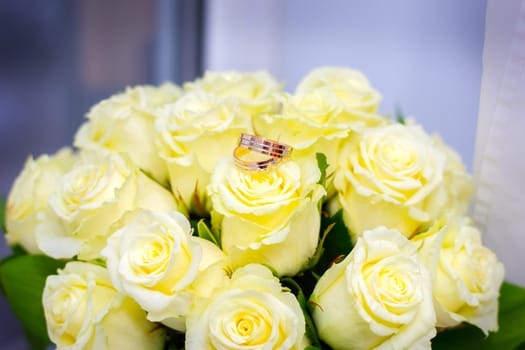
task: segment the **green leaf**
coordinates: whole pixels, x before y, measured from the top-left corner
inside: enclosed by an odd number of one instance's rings
[[[163,350],[184,350],[185,348],[185,334],[182,332],[177,331],[169,328],[167,328],[166,331],[166,341]]]
[[[318,336],[316,328],[308,309],[307,299],[304,294],[300,286],[293,278],[289,277],[281,277],[281,283],[291,289],[292,293],[296,296],[305,318],[306,330],[306,334],[308,338],[312,341],[313,345],[312,349],[321,349],[322,347],[320,340]]]
[[[321,232],[326,232],[328,229],[326,236],[322,238],[321,242],[323,250],[318,262],[314,269],[314,273],[321,276],[333,263],[339,261],[347,255],[351,250],[353,246],[349,232],[344,223],[342,210],[339,210],[334,216],[327,218],[322,216],[321,227]]]
[[[439,333],[432,341],[432,350],[465,350],[490,349],[487,344],[483,334],[478,328],[471,326],[465,326],[465,327],[454,329],[450,329]]]
[[[319,261],[324,252],[324,246],[326,238],[335,225],[335,223],[331,223],[323,230],[314,254],[309,260],[306,269],[309,270],[315,267]]]
[[[27,251],[21,246],[17,244],[10,247],[12,252],[11,256],[26,255],[27,253]]]
[[[22,322],[28,338],[34,348],[44,349],[46,344],[50,343],[47,333],[42,303],[42,294],[46,279],[48,275],[56,273],[57,269],[62,267],[65,263],[45,256],[27,255],[18,255],[3,260],[0,264],[0,282],[3,291],[16,317]]]
[[[406,124],[406,120],[404,115],[402,111],[400,106],[398,105],[397,104],[395,111],[395,115],[397,122],[404,125]]]
[[[317,164],[319,169],[321,173],[321,175],[320,179],[318,183],[324,186],[326,181],[327,175],[327,169],[329,165],[327,161],[326,155],[322,153],[316,153]]]
[[[500,293],[499,318],[499,331],[490,335],[488,340],[492,343],[499,349],[507,348],[510,349],[524,343],[525,341],[525,331],[524,327],[525,323],[525,289],[516,285],[508,283],[503,283]]]
[[[196,181],[192,198],[190,200],[189,207],[188,209],[190,214],[195,214],[196,216],[204,218],[209,216],[209,213],[206,208],[208,207],[206,195],[201,197],[199,194],[200,193],[199,185],[198,181]]]
[[[0,196],[0,227],[5,234],[7,232],[5,223],[6,207],[6,199],[4,196]]]
[[[525,289],[521,287],[508,283],[504,283],[500,291],[499,320],[499,331],[494,333],[490,333],[487,339],[479,329],[473,326],[467,326],[442,332],[432,341],[432,348],[452,350],[456,349],[473,350],[485,350],[514,349],[523,348],[525,341]]]
[[[209,228],[204,219],[202,219],[198,221],[197,226],[197,233],[199,237],[207,240],[213,243],[219,247],[220,247],[220,240],[218,232],[214,232]]]
[[[156,179],[155,178],[151,172],[152,171],[147,170],[143,168],[138,169],[147,177],[154,182],[161,186],[170,191],[171,190],[170,186],[169,181],[163,182],[165,183],[160,182]]]

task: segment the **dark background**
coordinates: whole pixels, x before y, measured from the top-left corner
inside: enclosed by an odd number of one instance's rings
[[[63,146],[72,144],[74,134],[90,106],[130,85],[143,84],[157,84],[167,80],[179,82],[190,80],[201,74],[202,1],[138,0],[0,0],[0,194],[5,197],[28,156],[54,152]],[[0,294],[0,349],[28,349],[19,323],[12,313],[4,297]],[[3,238],[0,242],[0,258],[10,254]]]

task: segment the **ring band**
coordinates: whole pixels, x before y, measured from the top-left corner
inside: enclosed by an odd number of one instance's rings
[[[287,157],[291,154],[293,147],[259,136],[252,135],[242,133],[239,142],[239,146],[254,151],[258,152],[262,154],[277,158],[283,158]]]
[[[272,157],[262,161],[246,161],[242,159],[242,156],[246,154],[246,151],[252,151],[248,149],[239,146],[235,148],[233,155],[234,157],[235,165],[240,168],[244,170],[253,171],[264,171],[268,169],[273,166],[275,166],[279,163],[280,159]]]
[[[293,149],[292,147],[264,137],[242,133],[239,139],[239,142],[233,153],[235,165],[241,169],[251,171],[263,171],[267,170],[271,167],[276,166],[284,159],[290,155]],[[259,161],[250,160],[246,160],[245,157],[252,152],[254,152],[270,157]]]

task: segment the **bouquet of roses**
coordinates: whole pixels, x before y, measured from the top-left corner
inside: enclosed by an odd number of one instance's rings
[[[203,77],[180,87],[170,84],[132,87],[94,106],[75,136],[74,147],[28,160],[9,193],[6,210],[6,238],[15,253],[0,265],[1,287],[35,344],[45,344],[48,336],[58,349],[130,349],[428,349],[437,332],[469,323],[487,334],[498,329],[498,299],[504,274],[502,263],[482,242],[480,232],[465,215],[472,190],[471,179],[457,154],[437,137],[429,135],[413,121],[399,117],[395,121],[376,112],[382,97],[360,72],[345,68],[328,67],[312,70],[290,95],[268,73],[208,72]]]

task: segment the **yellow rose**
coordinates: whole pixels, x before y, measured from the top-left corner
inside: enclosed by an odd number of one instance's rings
[[[448,211],[453,211],[459,215],[465,215],[468,209],[473,191],[472,177],[467,171],[465,166],[461,158],[457,152],[442,141],[438,135],[433,136],[436,145],[446,156],[447,161],[444,171],[444,178],[442,186],[442,193],[446,202],[445,205]]]
[[[467,218],[459,219],[450,217],[441,229],[432,229],[423,234],[415,236],[414,241],[421,242],[420,255],[433,275],[433,294],[435,301],[437,320],[437,327],[453,327],[463,322],[467,322],[477,326],[486,334],[490,331],[496,331],[498,327],[498,304],[499,290],[504,278],[504,268],[502,263],[498,261],[496,255],[482,244],[480,233]]]
[[[111,225],[121,218],[126,211],[140,208],[164,210],[173,210],[177,207],[171,193],[149,178],[125,158],[115,154],[84,152],[69,172],[57,179],[58,185],[49,198],[49,208],[37,229],[36,235],[38,247],[46,254],[55,258],[71,258],[77,255],[82,260],[89,260],[98,258],[101,249],[106,245],[106,241]]]
[[[42,155],[35,160],[31,157],[27,160],[23,169],[16,179],[9,194],[7,201],[6,214],[6,240],[9,245],[20,244],[29,254],[35,254],[42,253],[36,242],[35,233],[37,227],[41,220],[41,213],[47,210],[48,206],[48,199],[57,184],[57,178],[70,170],[74,160],[74,156],[72,152],[68,147],[51,156],[47,155]]]
[[[378,227],[373,230],[364,232],[349,255],[340,263],[334,265],[325,272],[316,285],[311,297],[313,311],[312,315],[321,339],[335,349],[431,349],[430,340],[435,334],[435,316],[432,301],[432,288],[428,272],[419,259],[416,244],[408,240],[396,230]]]
[[[192,82],[185,83],[183,86],[185,91],[200,91],[213,94],[221,98],[233,98],[237,99],[242,110],[247,113],[254,115],[264,113],[271,113],[275,111],[279,108],[277,101],[273,98],[273,94],[280,91],[281,87],[270,74],[264,71],[248,72],[227,71],[221,72],[211,72],[207,71],[203,77]]]
[[[344,214],[344,220],[354,239],[364,231],[382,225],[396,229],[408,237],[412,236],[424,225],[434,220],[443,208],[446,202],[441,201],[440,185],[442,184],[446,160],[445,155],[434,145],[433,141],[420,127],[397,124],[388,125],[364,130],[362,134],[352,139],[344,148],[334,183]]]
[[[229,157],[220,162],[214,171],[208,191],[213,205],[214,225],[220,228],[222,249],[229,257],[234,268],[254,262],[269,265],[280,275],[293,275],[300,271],[314,253],[318,242],[320,225],[319,202],[325,193],[323,187],[317,183],[320,176],[319,169],[311,162],[309,168],[305,167],[301,168],[292,161],[284,162],[277,167],[264,172],[244,171],[236,167]]]
[[[113,287],[106,270],[100,266],[81,262],[70,262],[56,275],[48,275],[44,289],[42,299],[49,338],[59,349],[78,350],[100,350],[122,348],[133,350],[154,349],[162,349],[165,341],[164,331],[158,325],[148,322],[144,311],[131,299],[119,294]]]
[[[161,157],[167,162],[171,187],[173,192],[191,212],[203,215],[210,209],[207,202],[206,189],[212,172],[218,159],[230,155],[237,144],[240,133],[251,132],[250,116],[242,112],[237,101],[233,99],[222,99],[212,94],[197,91],[186,94],[175,103],[164,108],[157,121],[157,139]]]
[[[382,98],[380,94],[370,84],[367,78],[359,71],[343,67],[321,67],[313,70],[299,83],[296,89],[296,93],[300,94],[321,88],[325,88],[332,92],[343,105],[348,112],[352,111],[358,116],[366,117],[367,113],[375,113]]]
[[[387,123],[386,118],[373,114],[348,107],[340,100],[332,89],[326,86],[322,86],[315,89],[309,90],[292,95],[282,95],[280,100],[283,107],[279,114],[268,114],[253,116],[253,127],[257,134],[291,145],[294,149],[294,158],[299,161],[303,158],[310,159],[318,152],[324,153],[330,166],[328,173],[334,171],[339,159],[340,145],[342,140],[346,139],[352,131],[360,131],[366,126],[374,126]],[[329,192],[333,192],[332,187]]]
[[[184,331],[184,322],[195,293],[200,293],[192,288],[194,282],[200,273],[213,264],[223,261],[223,267],[226,258],[219,248],[207,241],[197,237],[192,237],[191,226],[185,216],[177,212],[156,212],[143,210],[129,214],[121,228],[111,235],[102,254],[107,260],[107,267],[112,282],[116,289],[134,299],[148,314],[148,320],[162,323],[177,330]],[[225,273],[219,269],[219,273]]]
[[[101,150],[124,153],[135,163],[149,173],[159,182],[166,183],[167,179],[167,172],[165,164],[159,156],[155,143],[155,134],[154,125],[158,109],[164,105],[176,101],[182,92],[178,87],[169,83],[166,83],[158,87],[150,86],[138,86],[126,89],[126,91],[113,96],[95,105],[87,115],[88,120],[79,129],[75,137],[75,146],[81,149],[92,150]]]
[[[239,269],[217,289],[212,297],[200,299],[194,305],[187,320],[187,328],[185,349],[190,350],[225,349],[287,349],[302,350],[309,344],[305,336],[305,320],[298,302],[293,294],[283,291],[278,279],[274,277],[269,269],[261,265],[251,264]]]

